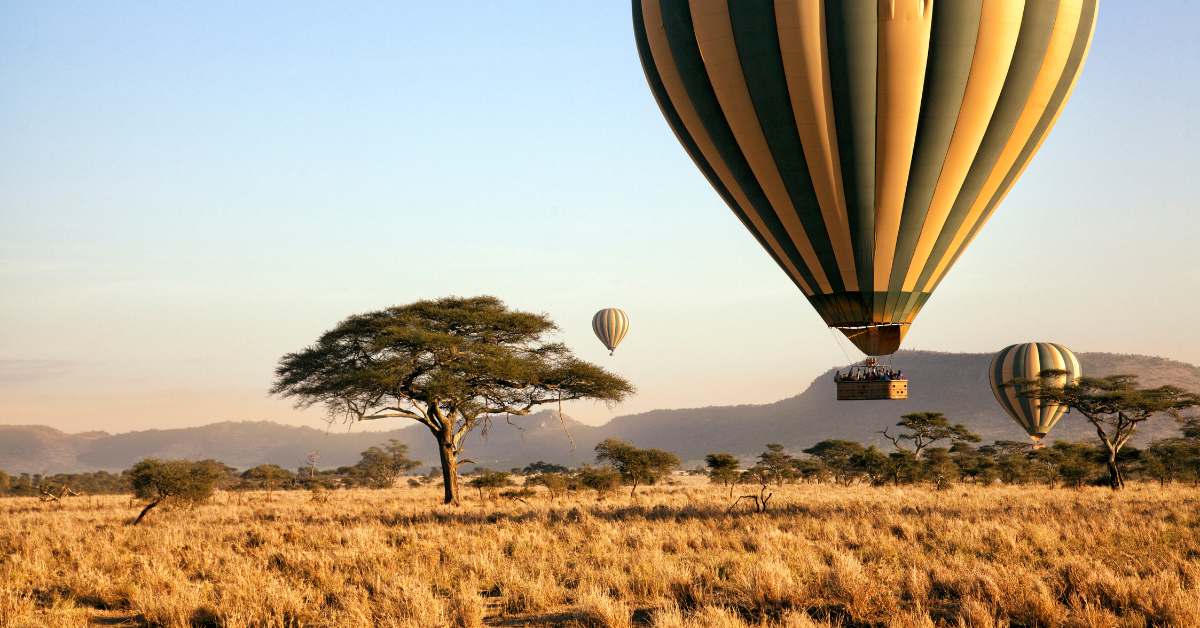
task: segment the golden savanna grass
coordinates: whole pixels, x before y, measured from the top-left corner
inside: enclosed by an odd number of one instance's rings
[[[1136,485],[1116,496],[1105,489],[1051,489],[1040,487],[875,488],[798,485],[776,489],[770,513],[728,513],[725,491],[687,482],[597,501],[592,495],[480,501],[474,492],[460,509],[439,506],[436,488],[336,491],[323,503],[302,492],[247,496],[220,495],[204,506],[153,511],[139,528],[122,525],[137,512],[128,497],[74,497],[52,505],[25,498],[0,500],[0,626],[160,625],[165,626],[474,626],[486,625],[683,626],[1001,626],[1200,626],[1200,488]]]

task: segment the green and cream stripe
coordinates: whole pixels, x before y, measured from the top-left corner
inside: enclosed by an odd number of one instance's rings
[[[1021,396],[1021,387],[1008,385],[1015,380],[1041,380],[1043,386],[1063,386],[1067,381],[1076,382],[1082,373],[1078,358],[1068,349],[1061,344],[1039,342],[1012,345],[1005,348],[994,356],[989,368],[988,381],[999,404],[1035,441],[1040,441],[1063,415],[1067,409],[1059,405]],[[1042,372],[1051,370],[1064,371],[1065,375],[1050,377],[1041,377]]]
[[[629,329],[629,317],[623,310],[615,308],[607,308],[599,311],[593,316],[592,325],[594,332],[611,354],[624,338]]]
[[[938,283],[993,212],[1037,150],[1065,104],[1083,66],[1095,24],[1097,0],[633,0],[635,38],[648,83],[671,128],[709,182],[832,327],[870,329],[851,338],[869,353],[890,353]],[[898,326],[889,339],[862,340],[889,325]]]

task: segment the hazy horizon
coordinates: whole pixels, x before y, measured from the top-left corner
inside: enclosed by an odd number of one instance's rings
[[[565,412],[589,424],[653,409],[769,402],[799,393],[817,374],[858,356],[850,344],[829,330],[698,173],[658,112],[638,63],[627,4],[538,5],[450,2],[424,6],[303,7],[285,3],[108,7],[27,3],[0,7],[0,136],[0,374],[0,424],[45,424],[68,432],[182,427],[228,420],[265,420],[323,428],[320,411],[300,412],[267,394],[276,359],[307,344],[349,314],[445,295],[494,294],[519,309],[548,313],[574,352],[630,378],[640,393],[622,405],[568,404]],[[1200,74],[1200,45],[1190,33],[1200,6],[1172,0],[1149,10],[1131,3],[1103,2],[1090,59],[1059,123],[997,214],[946,278],[913,326],[905,349],[990,353],[1017,341],[1054,340],[1081,352],[1138,353],[1200,364],[1200,339],[1184,317],[1199,306],[1200,266],[1187,253],[1199,235],[1193,107],[1200,87],[1185,77]],[[631,332],[612,358],[591,334],[591,314],[613,305],[631,316]],[[364,426],[397,430],[405,422]]]

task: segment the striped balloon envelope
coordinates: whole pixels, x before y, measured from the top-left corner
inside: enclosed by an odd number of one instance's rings
[[[839,328],[868,356],[894,353],[923,305],[1023,172],[1063,109],[1084,64],[1094,29],[1099,0],[632,0],[635,38],[648,85],[681,144],[720,196],[831,327]]]
[[[1039,442],[1065,413],[1067,409],[1060,405],[1022,397],[1022,387],[1007,385],[1014,380],[1040,380],[1043,387],[1062,386],[1069,381],[1076,382],[1082,373],[1078,358],[1068,349],[1061,344],[1037,342],[1011,345],[998,352],[993,358],[989,368],[988,381],[999,404],[1030,436],[1035,442]],[[1064,371],[1064,375],[1049,377],[1041,377],[1043,371]]]
[[[625,336],[629,329],[629,317],[623,310],[616,308],[607,308],[599,311],[593,316],[592,325],[595,334],[612,354]]]

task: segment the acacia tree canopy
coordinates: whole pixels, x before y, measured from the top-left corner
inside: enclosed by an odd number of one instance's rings
[[[466,435],[498,415],[525,415],[538,405],[585,398],[617,403],[635,390],[628,381],[598,366],[576,358],[564,344],[547,339],[558,327],[545,315],[511,310],[493,296],[453,297],[422,301],[349,317],[305,349],[281,357],[271,392],[296,400],[299,406],[324,405],[332,415],[354,420],[396,417],[411,419],[425,425],[438,441],[447,503],[458,503],[457,463]]]
[[[900,441],[907,441],[912,443],[914,457],[920,458],[923,450],[934,443],[944,440],[955,442],[980,442],[980,437],[961,424],[950,424],[947,418],[940,412],[917,412],[903,415],[897,424],[903,431],[895,436],[890,435],[886,429],[878,432],[892,442],[898,451],[906,450],[900,445]]]

